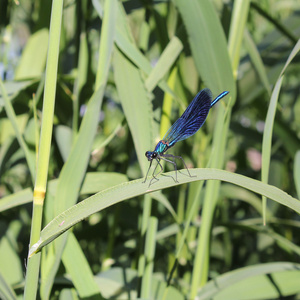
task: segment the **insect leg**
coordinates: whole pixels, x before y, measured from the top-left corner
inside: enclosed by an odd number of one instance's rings
[[[175,158],[177,157],[170,154],[163,154],[165,155],[161,155],[160,158],[168,162],[173,164],[175,169],[176,178],[175,182],[178,182],[177,177],[177,165],[175,161],[174,162],[174,157]],[[171,160],[164,158],[166,157],[171,158],[173,159],[171,162]]]
[[[146,174],[145,178],[146,179],[142,182],[145,183],[150,169],[152,164],[152,160],[151,159],[150,164],[148,170]]]
[[[184,165],[187,170],[190,177],[195,177],[197,176],[192,176],[190,173],[188,168],[185,162],[181,156],[175,156],[171,154],[165,154],[162,156],[166,157],[174,159],[174,158],[181,159]]]
[[[156,160],[158,163],[155,168],[152,175],[153,176],[151,180],[150,179],[149,188],[153,179],[159,180],[157,178],[157,177],[159,174],[163,172],[163,168],[159,160],[160,160],[160,158],[156,158]],[[159,165],[161,169],[155,176],[155,172],[158,165]]]

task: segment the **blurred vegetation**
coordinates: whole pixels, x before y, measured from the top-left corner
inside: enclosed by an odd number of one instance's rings
[[[296,0],[241,0],[155,1],[137,0],[105,2],[100,0],[0,1],[0,229],[0,299],[22,299],[25,287],[36,293],[32,280],[38,285],[37,299],[137,299],[231,299],[300,299],[300,217],[300,88],[299,80],[300,64],[300,3]],[[215,97],[226,89],[231,93],[212,109],[205,124],[198,133],[168,151],[182,156],[196,178],[188,178],[184,169],[178,173],[179,184],[174,182],[175,172],[159,176],[157,181],[148,186],[150,178],[142,185],[149,164],[143,153],[153,148],[201,88],[209,87]],[[37,192],[37,170],[41,122],[48,112],[42,111],[44,100],[52,92],[55,97],[55,104],[50,159],[42,163],[48,174],[40,241],[29,250],[32,256],[27,260],[30,238],[33,230],[41,231],[32,220],[33,194]],[[58,68],[50,73],[49,41],[52,3],[63,4],[60,43],[52,47],[59,51]],[[37,255],[41,255],[34,271],[26,266]],[[173,165],[164,164],[165,171],[173,171]],[[44,89],[50,79],[54,80],[49,90]],[[28,273],[38,278],[28,280]],[[184,168],[178,160],[179,169]],[[205,181],[200,179],[222,179]]]

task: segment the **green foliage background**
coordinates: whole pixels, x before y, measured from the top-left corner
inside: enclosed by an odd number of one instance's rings
[[[297,0],[229,1],[214,0],[132,1],[70,1],[66,0],[40,1],[1,1],[0,19],[0,299],[196,299],[300,299],[299,229],[300,225],[300,107],[299,63],[300,5]],[[187,176],[186,170],[180,170],[177,184],[172,166],[165,164],[165,172],[149,186],[150,177],[142,184],[148,167],[145,151],[152,150],[199,90],[205,87],[211,88],[214,97],[226,89],[231,93],[213,107],[203,128],[194,136],[176,145],[169,152],[182,156],[194,177]]]

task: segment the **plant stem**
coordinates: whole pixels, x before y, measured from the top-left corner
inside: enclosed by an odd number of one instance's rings
[[[33,214],[31,228],[30,247],[39,240],[42,223],[43,206],[45,197],[48,172],[52,133],[53,127],[53,120],[55,99],[57,75],[59,48],[62,15],[63,9],[63,0],[54,0],[52,6],[52,11],[50,25],[49,43],[46,70],[45,86],[43,108],[40,142],[38,155],[36,179],[33,197]],[[25,283],[24,299],[36,299],[40,262],[40,252],[32,257],[28,257],[27,265],[28,264]]]

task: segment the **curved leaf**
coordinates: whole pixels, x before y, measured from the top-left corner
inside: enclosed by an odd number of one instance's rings
[[[300,291],[299,285],[300,265],[286,262],[279,262],[277,263],[270,263],[250,266],[229,272],[219,276],[206,284],[197,295],[197,299],[210,299],[214,296],[214,299],[236,299],[236,296],[239,295],[238,299],[249,299],[249,294],[251,299],[273,299]],[[272,278],[265,276],[267,274],[272,274]]]
[[[148,182],[142,184],[143,178],[118,185],[98,193],[73,206],[59,215],[42,230],[40,239],[30,250],[31,256],[60,235],[79,222],[94,213],[104,209],[122,201],[141,195],[185,183],[203,180],[219,180],[229,182],[245,188],[262,195],[292,209],[300,215],[300,202],[283,191],[275,187],[247,177],[237,174],[215,169],[194,169],[190,171],[192,175],[196,175],[196,177],[190,177],[181,173],[178,174],[178,184],[174,180],[175,172],[170,172],[160,177],[158,182],[152,184],[153,189],[148,189]]]

